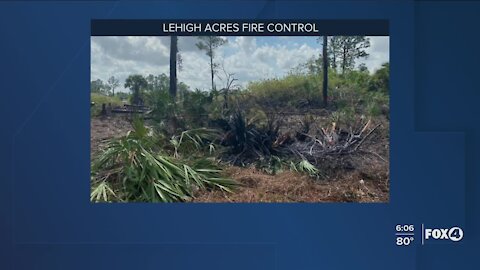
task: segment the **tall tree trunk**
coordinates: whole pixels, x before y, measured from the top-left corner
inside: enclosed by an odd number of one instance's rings
[[[177,45],[177,36],[171,36],[170,57],[170,86],[169,90],[170,94],[173,98],[175,98],[177,93]]]
[[[214,71],[213,60],[213,56],[210,57],[211,74],[211,78],[212,90],[215,90],[214,77]]]
[[[336,73],[337,69],[336,56],[336,52],[333,52],[332,55],[332,69],[336,70],[335,71]]]
[[[211,73],[211,77],[212,91],[217,90],[215,89],[214,78],[214,72],[213,53],[213,49],[211,41],[209,45],[210,61]]]
[[[323,92],[322,90],[323,98],[323,103],[324,107],[327,107],[328,103],[328,61],[327,48],[328,36],[323,36],[323,84]]]

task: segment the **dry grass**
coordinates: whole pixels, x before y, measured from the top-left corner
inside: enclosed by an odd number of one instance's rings
[[[228,193],[220,191],[206,191],[197,193],[194,202],[388,202],[389,198],[389,187],[388,180],[371,178],[375,176],[356,171],[343,173],[336,178],[329,180],[321,180],[313,179],[307,176],[292,172],[285,172],[274,175],[269,175],[254,168],[248,168],[230,167],[225,171],[230,177],[242,184],[234,193]]]
[[[90,122],[91,126],[90,134],[91,138],[91,157],[97,154],[99,150],[104,148],[108,140],[114,138],[118,138],[126,135],[129,130],[132,130],[132,126],[130,122],[124,117],[92,117]]]
[[[383,119],[382,125],[371,139],[363,144],[357,153],[350,155],[329,156],[318,162],[318,168],[324,179],[313,179],[303,174],[287,171],[272,176],[254,168],[229,167],[225,170],[227,175],[242,184],[234,193],[227,193],[219,191],[206,191],[196,194],[195,202],[363,202],[367,203],[376,202],[388,202],[390,186],[389,175],[389,122]]]
[[[302,174],[288,171],[283,172],[276,175],[270,175],[254,168],[227,167],[224,174],[243,184],[232,193],[217,190],[213,191],[198,191],[195,195],[193,202],[368,202],[389,202],[389,130],[388,121],[384,121],[378,132],[369,142],[364,144],[359,152],[354,155],[331,157],[320,162],[319,170],[324,175],[324,179],[314,179]],[[126,119],[119,117],[113,117],[108,119],[92,118],[91,123],[91,152],[92,156],[104,147],[106,140],[115,137],[123,136],[131,129],[131,125]]]

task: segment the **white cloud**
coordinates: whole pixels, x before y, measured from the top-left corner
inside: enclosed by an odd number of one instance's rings
[[[370,47],[365,50],[370,55],[365,59],[358,63],[365,63],[368,69],[372,72],[379,68],[384,63],[389,61],[389,36],[376,36],[374,37],[370,37]]]
[[[235,37],[235,41],[232,45],[232,47],[237,48],[241,50],[246,53],[250,53],[254,51],[256,48],[256,37],[246,36]]]
[[[224,66],[228,73],[234,73],[241,85],[246,85],[249,81],[282,76],[298,65],[321,53],[321,47],[316,41],[316,37],[241,37],[228,37],[229,42],[218,49],[216,62]],[[130,74],[143,74],[141,75],[168,73],[169,69],[169,57],[170,37],[138,37],[91,37],[91,80],[100,79],[104,81],[113,75],[120,79],[122,86],[117,90],[128,91],[122,87],[124,81]],[[198,41],[196,37],[179,37],[178,46],[182,56],[183,64],[182,70],[178,70],[178,79],[193,88],[209,89],[211,84],[210,77],[209,60],[204,51],[200,51],[195,45]],[[358,63],[365,63],[371,72],[389,59],[389,37],[370,37],[371,47],[366,50],[371,55]],[[224,72],[220,70],[216,79],[217,88],[223,87],[224,82],[220,80]]]

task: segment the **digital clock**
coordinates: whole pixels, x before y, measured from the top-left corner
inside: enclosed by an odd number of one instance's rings
[[[414,230],[414,225],[410,224],[397,224],[395,228],[397,232],[413,232]]]

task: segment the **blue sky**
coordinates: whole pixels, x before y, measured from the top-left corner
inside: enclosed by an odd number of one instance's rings
[[[317,42],[317,37],[258,37],[225,37],[229,42],[217,50],[215,61],[223,67],[229,73],[234,73],[240,85],[244,86],[250,81],[284,76],[292,69],[321,53],[321,44]],[[122,85],[118,91],[128,91],[123,88],[123,82],[129,74],[138,74],[142,75],[168,73],[169,69],[169,57],[170,37],[144,37],[132,36],[130,37],[91,37],[91,80],[100,79],[105,81],[112,75],[120,79]],[[178,44],[183,60],[183,67],[178,73],[178,79],[193,88],[205,89],[210,89],[209,60],[205,53],[199,50],[194,44],[199,40],[195,37],[179,37]],[[357,64],[364,63],[372,72],[389,60],[389,37],[368,37],[372,46],[366,50],[371,55],[364,59],[360,59]],[[224,71],[219,71],[216,77],[217,87],[221,87],[224,82]]]

